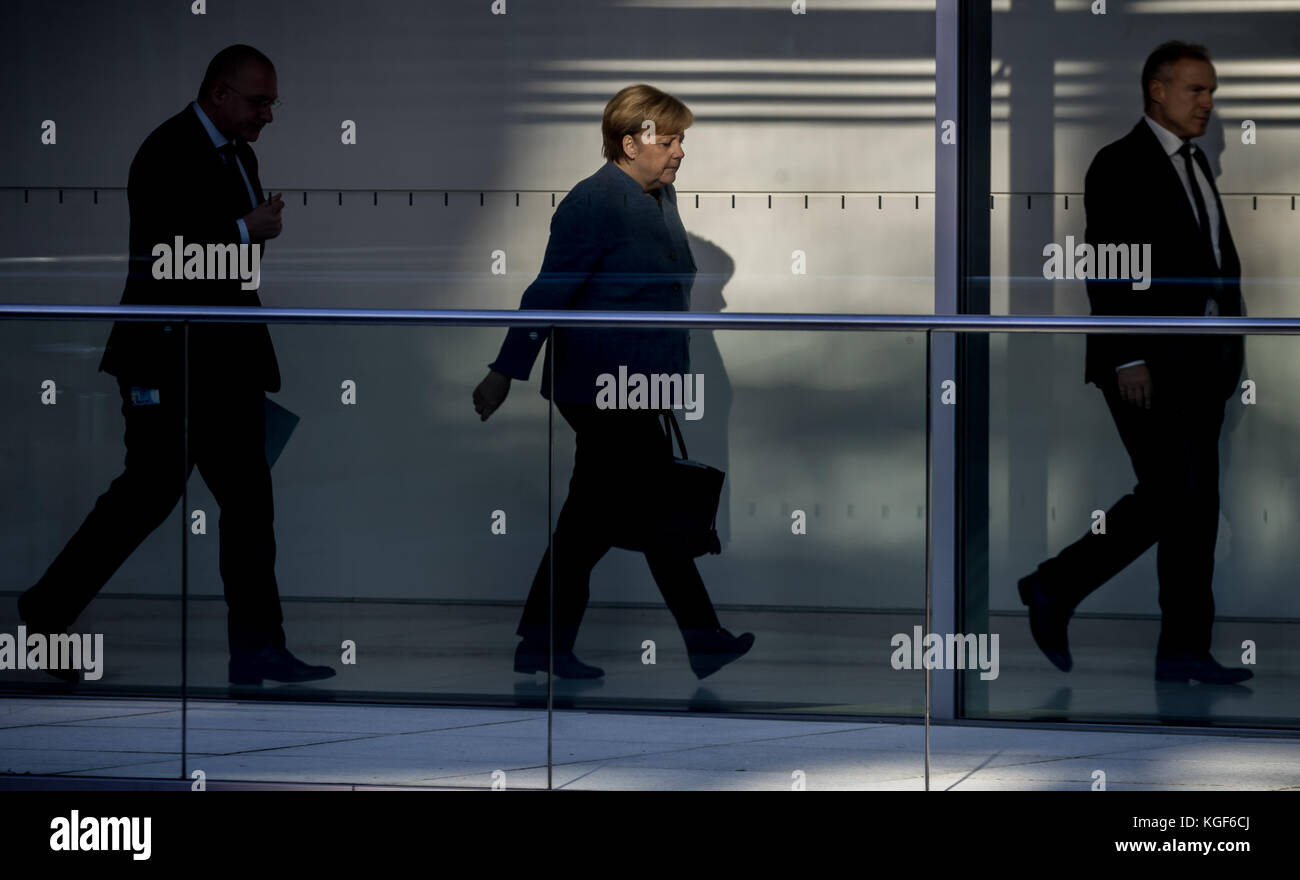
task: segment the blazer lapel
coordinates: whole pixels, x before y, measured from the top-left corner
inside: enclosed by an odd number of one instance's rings
[[[1156,196],[1163,204],[1169,206],[1164,212],[1171,222],[1180,224],[1183,228],[1179,234],[1189,240],[1194,240],[1201,234],[1195,213],[1181,180],[1174,168],[1173,163],[1160,142],[1145,120],[1140,120],[1133,132],[1139,145],[1142,166],[1150,176],[1150,180],[1157,181],[1160,189]]]
[[[199,164],[205,176],[205,185],[218,194],[222,200],[232,206],[232,210],[239,210],[248,200],[248,193],[236,168],[234,177],[239,179],[239,189],[234,189],[221,155],[192,107],[187,107],[187,115],[190,121],[189,131],[196,157],[202,157]],[[235,139],[235,151],[247,175],[259,205],[264,198],[256,170],[256,160],[249,145],[241,140]]]
[[[257,162],[250,145],[241,140],[236,142],[236,150],[247,174],[258,204],[264,202],[265,198],[257,172]]]
[[[206,183],[211,186],[218,186],[223,177],[223,165],[221,157],[194,109],[188,106],[186,114],[190,123],[187,128],[192,150],[205,177]]]

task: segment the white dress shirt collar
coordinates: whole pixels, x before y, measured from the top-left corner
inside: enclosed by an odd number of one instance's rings
[[[191,106],[194,110],[203,126],[212,140],[215,148],[220,148],[234,141],[223,136],[200,106],[197,101],[192,101]]]
[[[1167,155],[1172,158],[1179,150],[1186,141],[1179,136],[1158,123],[1148,115],[1144,114],[1144,118],[1147,123],[1160,142]]]

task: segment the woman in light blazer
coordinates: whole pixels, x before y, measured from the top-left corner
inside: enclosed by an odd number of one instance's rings
[[[517,632],[522,638],[515,655],[515,671],[528,674],[548,670],[548,582],[554,557],[554,671],[561,678],[598,678],[604,670],[580,661],[573,652],[578,630],[588,602],[590,571],[642,511],[655,509],[656,466],[671,456],[656,410],[598,407],[599,378],[605,374],[689,374],[688,331],[681,329],[557,328],[546,354],[541,390],[576,432],[577,453],[569,494],[560,512],[550,548],[539,563]],[[603,153],[608,162],[592,175],[576,184],[556,208],[541,271],[522,296],[521,309],[687,311],[696,268],[678,212],[673,182],[684,155],[682,141],[694,115],[681,101],[646,84],[623,88],[607,103],[602,120]],[[690,553],[664,548],[644,553],[652,574],[684,637],[692,670],[701,680],[746,653],[755,641],[751,633],[735,636],[722,628]],[[511,328],[489,373],[472,394],[476,411],[485,421],[506,399],[512,379],[526,380],[547,335],[537,329]]]

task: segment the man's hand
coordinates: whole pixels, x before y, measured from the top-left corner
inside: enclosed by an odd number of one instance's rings
[[[1147,409],[1151,408],[1153,386],[1150,372],[1146,364],[1138,364],[1120,369],[1117,373],[1117,379],[1119,394],[1124,401]]]
[[[475,389],[473,393],[473,401],[476,412],[480,415],[481,421],[485,421],[504,401],[509,391],[511,383],[510,377],[492,369]]]
[[[273,194],[266,202],[259,205],[249,214],[242,218],[248,230],[250,239],[254,241],[265,241],[276,237],[282,232],[282,225],[281,212],[284,206],[281,194]]]

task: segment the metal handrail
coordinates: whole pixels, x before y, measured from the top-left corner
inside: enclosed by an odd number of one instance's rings
[[[248,307],[0,304],[0,319],[169,321],[328,324],[420,324],[512,327],[672,327],[710,329],[935,331],[999,333],[1009,332],[1115,333],[1191,335],[1216,334],[1286,335],[1300,334],[1300,318],[1266,318],[1207,316],[1103,316],[935,315],[645,312],[635,311],[402,309],[303,309]]]

